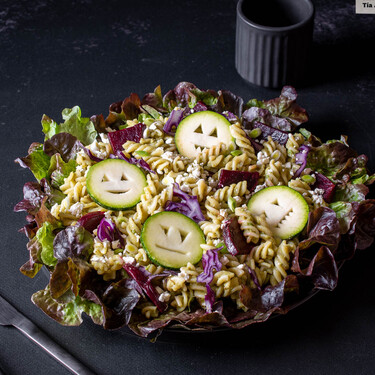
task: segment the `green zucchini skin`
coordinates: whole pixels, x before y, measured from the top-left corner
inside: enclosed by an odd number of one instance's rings
[[[201,111],[189,115],[180,122],[175,133],[175,142],[177,150],[180,154],[194,159],[197,156],[198,152],[194,145],[198,142],[201,149],[208,148],[218,145],[220,143],[224,143],[229,150],[234,149],[234,140],[230,131],[230,122],[222,115],[212,111]],[[207,132],[200,134],[195,132],[199,127]],[[216,137],[209,135],[211,131],[217,133]]]
[[[144,223],[141,231],[140,240],[142,245],[151,261],[156,264],[169,269],[178,270],[189,262],[195,264],[201,260],[203,253],[200,245],[205,243],[205,236],[198,224],[188,217],[180,213],[169,211],[163,211],[150,216]],[[179,232],[184,232],[185,236],[185,242],[188,238],[189,242],[185,247],[181,247],[179,242],[173,242],[173,236]],[[173,232],[171,236],[167,238],[170,234],[171,226]],[[165,250],[167,248],[172,250]]]
[[[146,176],[140,168],[121,159],[106,159],[90,167],[86,177],[86,185],[88,193],[94,202],[103,207],[110,210],[124,210],[133,207],[139,202],[142,195],[147,184]]]
[[[249,200],[247,206],[250,212],[254,215],[266,214],[266,220],[274,235],[282,239],[288,239],[292,238],[303,230],[307,223],[309,212],[309,207],[303,196],[295,190],[287,186],[272,186],[263,189],[253,195]]]

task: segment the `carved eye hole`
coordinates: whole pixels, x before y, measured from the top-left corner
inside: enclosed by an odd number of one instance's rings
[[[128,181],[128,179],[125,174],[122,174],[121,179],[121,181]]]
[[[163,230],[165,235],[167,236],[168,235],[169,227],[161,226],[162,230]]]
[[[108,182],[109,180],[109,178],[104,174],[102,178],[101,182]]]
[[[209,136],[216,137],[217,139],[218,136],[216,126],[211,132],[209,135]]]
[[[188,234],[189,233],[184,231],[180,229],[179,230],[181,238],[181,242],[185,242],[184,241],[186,238]]]
[[[196,133],[203,134],[203,131],[201,123],[194,131]]]

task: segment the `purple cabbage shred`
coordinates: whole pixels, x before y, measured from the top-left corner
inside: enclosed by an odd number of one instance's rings
[[[93,154],[90,149],[89,149],[85,147],[83,148],[86,153],[92,161],[99,162],[105,160],[103,159],[98,157]]]
[[[190,218],[198,223],[201,221],[206,220],[201,210],[198,200],[197,196],[192,196],[188,194],[181,190],[178,183],[174,183],[173,191],[173,195],[181,198],[181,202],[176,202],[170,201],[166,202],[165,211],[172,211],[180,213]]]
[[[184,111],[182,109],[180,110],[173,109],[168,119],[163,128],[163,130],[166,134],[173,135],[174,135],[173,127],[177,128],[184,115]]]
[[[120,232],[111,219],[103,218],[98,226],[97,231],[97,236],[100,241],[108,240],[110,242],[118,240],[121,248],[125,246],[125,241]]]
[[[295,173],[294,177],[299,177],[302,172],[305,168],[307,163],[307,157],[309,152],[311,148],[310,147],[306,145],[302,145],[301,147],[300,145],[299,151],[296,155],[296,164],[302,165],[301,166]]]
[[[215,294],[209,284],[206,284],[206,286],[207,292],[205,296],[205,300],[206,312],[208,313],[212,313],[214,302],[215,304]]]
[[[135,165],[136,165],[145,170],[151,173],[153,173],[155,174],[156,172],[152,170],[148,163],[144,160],[142,159],[138,159],[133,157],[129,158],[125,157],[121,151],[117,151],[116,154],[117,155],[111,154],[110,154],[109,158],[118,158],[124,160],[129,163]]]
[[[208,284],[212,282],[214,274],[213,275],[214,268],[216,271],[220,271],[222,267],[222,265],[219,259],[218,253],[222,248],[223,250],[223,246],[219,247],[221,248],[209,249],[202,257],[202,263],[204,270],[197,278],[197,282],[207,283]]]

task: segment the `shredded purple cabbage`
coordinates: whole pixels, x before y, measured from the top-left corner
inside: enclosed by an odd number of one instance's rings
[[[222,114],[229,122],[233,122],[238,121],[238,119],[236,115],[231,112],[227,111],[223,112]]]
[[[207,283],[208,284],[212,282],[213,278],[213,274],[214,268],[216,271],[220,271],[222,267],[222,265],[219,259],[218,253],[222,248],[223,250],[223,246],[219,247],[221,248],[209,249],[202,257],[202,263],[204,270],[197,278],[197,282]]]
[[[173,191],[173,195],[181,198],[181,202],[168,201],[165,206],[165,211],[172,211],[177,212],[183,214],[198,223],[201,221],[206,220],[201,210],[198,200],[197,196],[192,196],[186,193],[181,190],[178,183],[174,183]]]
[[[204,111],[208,110],[208,108],[202,101],[198,101],[196,105],[194,106],[193,111],[196,112]]]
[[[97,236],[101,242],[102,241],[107,240],[112,242],[113,241],[119,240],[120,247],[124,247],[125,245],[125,241],[120,232],[112,220],[105,218],[103,218],[98,226],[97,231]]]
[[[173,135],[174,135],[174,132],[172,131],[173,127],[177,128],[184,115],[184,110],[179,110],[173,109],[168,119],[163,128],[163,130],[166,134]]]
[[[141,168],[151,173],[153,173],[155,174],[156,172],[152,170],[148,163],[144,160],[142,159],[138,159],[133,157],[129,158],[125,157],[123,153],[121,151],[117,151],[116,154],[117,155],[111,154],[110,154],[109,158],[118,158],[124,160],[129,163],[134,165],[138,165]]]
[[[209,284],[206,284],[207,294],[206,292],[205,298],[205,302],[206,312],[208,313],[212,313],[213,306],[215,302],[215,294]]]
[[[91,150],[85,147],[83,148],[86,153],[92,161],[99,162],[104,160],[104,159],[97,157],[91,152]]]
[[[251,278],[255,285],[258,290],[261,290],[261,286],[259,282],[258,278],[254,270],[250,267],[246,265]]]
[[[160,312],[164,312],[167,308],[167,303],[159,300],[160,294],[152,283],[152,280],[158,277],[162,277],[166,275],[164,274],[153,275],[146,270],[143,266],[137,266],[133,264],[129,263],[124,263],[123,267],[132,279],[134,279],[139,286],[142,290],[151,300],[153,302]]]
[[[309,152],[311,148],[310,147],[306,145],[302,145],[301,147],[300,145],[299,151],[296,155],[296,164],[298,164],[302,166],[295,172],[294,177],[299,177],[302,172],[305,168],[307,163],[307,157]]]

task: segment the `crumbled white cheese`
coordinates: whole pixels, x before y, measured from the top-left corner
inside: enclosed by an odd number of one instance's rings
[[[146,127],[143,132],[142,138],[146,139],[147,138],[148,138],[150,134],[150,130],[149,127]]]
[[[201,177],[201,168],[195,160],[194,163],[188,165],[187,170],[187,171],[190,175],[191,176],[198,179],[199,178]]]
[[[111,211],[105,211],[104,214],[105,218],[107,219],[111,219]]]
[[[132,264],[135,263],[135,259],[132,257],[124,257],[122,258],[124,262],[124,263],[128,264]]]
[[[111,243],[112,249],[116,249],[121,248],[120,241],[118,240],[113,241]]]
[[[175,140],[171,137],[167,137],[169,138],[166,138],[165,143],[168,144],[172,144],[174,141]]]
[[[220,209],[219,212],[220,216],[222,216],[225,220],[228,216],[228,210],[226,209]]]
[[[207,181],[209,186],[213,188],[217,188],[216,187],[218,183],[218,181],[211,177],[209,177]]]
[[[99,133],[101,140],[103,143],[109,143],[109,141],[108,136],[104,133]]]
[[[189,281],[190,275],[183,270],[180,272],[179,272],[177,276],[180,277],[186,281]]]
[[[174,153],[170,151],[168,151],[164,152],[161,156],[163,158],[169,161],[173,162],[174,159],[176,155],[172,154]]]
[[[82,203],[78,202],[74,204],[69,208],[69,211],[73,216],[78,217],[80,215],[81,215],[84,205]]]
[[[323,195],[325,190],[317,188],[314,190],[309,192],[311,195],[312,200],[314,204],[318,205],[322,205],[324,202]]]
[[[234,196],[233,198],[237,204],[241,202],[242,200],[243,199],[239,196]]]
[[[171,296],[169,292],[165,291],[166,292],[161,293],[159,296],[158,300],[161,302],[168,302]]]
[[[269,164],[270,160],[270,158],[267,154],[262,151],[259,151],[257,155],[257,165],[264,165]]]
[[[82,173],[83,171],[84,173],[84,169],[82,165],[77,165],[76,170]]]
[[[175,182],[173,177],[169,176],[167,176],[162,179],[162,184],[167,185],[165,186],[171,185]]]
[[[212,242],[214,246],[215,246],[219,245],[222,241],[219,239],[213,239]]]
[[[265,184],[257,185],[254,191],[254,193],[255,193],[267,187],[265,183],[263,183]]]
[[[157,128],[155,124],[156,123],[151,123],[153,124],[149,125],[149,129],[152,130],[156,130]]]

